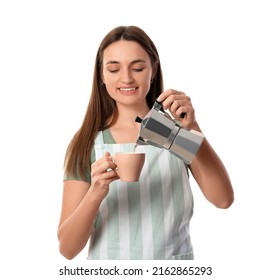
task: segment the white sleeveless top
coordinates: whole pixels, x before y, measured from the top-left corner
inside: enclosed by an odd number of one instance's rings
[[[161,149],[151,146],[140,146],[140,151],[144,151],[146,155],[145,162],[140,178],[139,182],[135,182],[129,183],[118,180],[111,183],[109,193],[102,202],[94,224],[89,248],[88,259],[184,259],[193,259],[193,250],[190,238],[189,229],[189,225],[193,210],[193,198],[190,186],[186,167],[182,160],[173,155],[165,149]],[[97,159],[102,157],[107,150],[113,155],[115,152],[124,151],[133,151],[135,144],[104,144],[102,132],[99,133],[95,141],[95,151]]]

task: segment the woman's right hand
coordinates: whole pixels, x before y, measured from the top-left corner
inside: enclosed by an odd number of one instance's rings
[[[101,199],[105,198],[109,191],[109,185],[111,182],[119,179],[119,177],[116,172],[116,164],[114,163],[112,158],[109,152],[106,152],[104,156],[96,161],[91,165],[91,189],[90,187],[91,192]]]

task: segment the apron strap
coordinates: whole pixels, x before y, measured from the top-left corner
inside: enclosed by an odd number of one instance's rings
[[[103,135],[102,131],[99,131],[95,139],[95,145],[99,145],[97,144],[102,145],[104,144]]]

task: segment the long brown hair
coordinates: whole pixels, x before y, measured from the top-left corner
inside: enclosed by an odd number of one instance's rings
[[[86,174],[90,169],[90,157],[95,138],[98,132],[111,126],[117,118],[117,110],[115,102],[108,94],[106,88],[102,82],[102,76],[103,54],[104,50],[112,43],[121,40],[135,41],[140,44],[144,50],[148,53],[151,61],[153,73],[153,78],[150,89],[146,97],[147,103],[150,109],[152,107],[156,99],[163,90],[163,79],[158,52],[154,44],[148,35],[141,29],[135,26],[119,26],[108,33],[104,38],[100,45],[97,53],[95,62],[91,96],[82,125],[71,141],[67,149],[65,159],[65,172],[66,176],[79,176],[85,180],[87,175]]]

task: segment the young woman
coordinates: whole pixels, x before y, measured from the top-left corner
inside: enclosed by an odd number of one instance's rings
[[[164,91],[162,73],[157,49],[146,33],[136,26],[121,26],[114,29],[105,36],[97,52],[91,96],[83,123],[68,147],[65,159],[65,174],[63,192],[62,208],[58,231],[58,238],[62,255],[69,259],[74,258],[85,246],[90,238],[88,259],[193,259],[193,251],[189,231],[189,224],[193,210],[193,202],[186,165],[179,159],[166,150],[150,146],[143,147],[147,156],[139,182],[131,183],[121,182],[115,170],[117,167],[112,158],[115,151],[132,151],[139,133],[140,125],[134,121],[137,116],[144,117],[148,112],[157,98],[163,105],[164,109],[168,109],[174,118],[180,121],[183,127],[201,131],[196,119],[190,98],[182,92],[171,89]],[[220,159],[205,138],[193,162],[188,167],[206,198],[218,208],[228,208],[233,202],[233,190],[228,174]],[[178,117],[185,111],[185,118]]]

